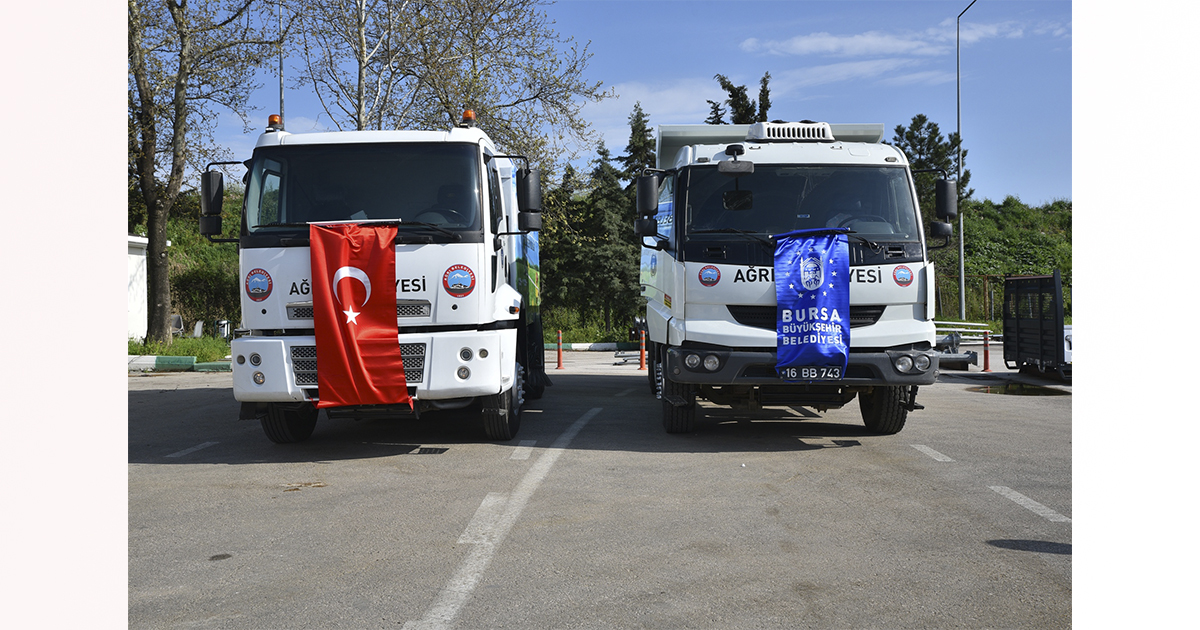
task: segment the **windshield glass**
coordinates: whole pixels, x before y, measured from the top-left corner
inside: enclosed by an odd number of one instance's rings
[[[686,223],[689,236],[707,233],[717,235],[735,230],[767,235],[820,227],[846,227],[858,233],[889,241],[919,241],[917,217],[905,169],[888,167],[756,165],[753,174],[734,177],[718,172],[716,166],[691,167],[686,200]]]
[[[478,147],[470,144],[436,143],[412,143],[408,144],[359,144],[291,146],[263,148],[256,151],[246,194],[246,225],[250,232],[306,227],[307,222],[357,221],[399,218],[403,231],[405,222],[424,222],[455,231],[480,230],[480,185]]]

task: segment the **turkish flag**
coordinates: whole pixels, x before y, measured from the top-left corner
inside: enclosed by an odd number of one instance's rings
[[[310,225],[311,267],[319,395],[318,408],[366,404],[411,404],[398,339],[395,282],[395,226],[365,226],[354,224]]]

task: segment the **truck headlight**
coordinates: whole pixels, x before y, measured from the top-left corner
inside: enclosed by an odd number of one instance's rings
[[[720,362],[719,358],[715,355],[707,355],[703,360],[703,365],[706,370],[711,371],[717,371],[720,366]]]
[[[913,359],[907,355],[901,355],[895,359],[894,364],[895,367],[899,372],[906,373],[912,370],[913,366]]]
[[[914,358],[914,365],[916,369],[922,372],[928,370],[931,364],[931,360],[928,355],[920,354]]]
[[[691,369],[695,369],[700,366],[701,360],[699,356],[695,354],[689,354],[684,358],[684,362],[687,367]]]

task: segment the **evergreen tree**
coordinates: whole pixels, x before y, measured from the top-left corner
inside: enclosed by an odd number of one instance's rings
[[[625,155],[620,157],[619,161],[624,168],[622,178],[630,180],[629,186],[634,187],[637,177],[641,175],[646,168],[652,168],[656,167],[655,146],[655,141],[651,130],[648,125],[649,120],[638,102],[629,116],[630,132],[629,142],[625,149]]]
[[[635,212],[630,200],[630,196],[622,186],[620,171],[612,165],[613,157],[601,141],[598,146],[590,183],[585,223],[586,246],[581,249],[586,255],[584,272],[593,306],[603,312],[606,330],[613,330],[614,322],[627,322],[633,318],[639,305],[638,264],[639,248],[632,229]]]
[[[756,122],[768,122],[768,113],[770,108],[769,85],[770,75],[767,71],[760,81],[760,88],[758,102],[758,112]]]
[[[937,124],[928,120],[924,113],[914,116],[908,128],[898,124],[892,143],[906,155],[913,170],[942,168],[952,180],[957,176],[959,138],[957,133],[951,133],[947,139],[943,137]],[[940,175],[936,173],[922,173],[914,176],[923,217],[927,221],[935,220],[935,183]],[[957,188],[960,205],[972,196],[974,191],[969,188],[970,171],[964,168]],[[964,148],[962,155],[964,166],[967,152]]]
[[[705,124],[714,125],[726,124],[723,119],[725,114],[725,110],[721,103],[710,100],[706,100],[710,106],[710,113],[708,117],[705,121]]]
[[[749,99],[746,85],[736,86],[724,75],[718,74],[714,77],[729,96],[726,102],[730,106],[731,124],[749,124],[755,121],[757,104]]]

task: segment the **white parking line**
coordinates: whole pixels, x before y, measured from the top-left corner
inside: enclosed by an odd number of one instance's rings
[[[506,497],[501,493],[488,493],[458,541],[462,544],[472,544],[471,550],[421,620],[405,622],[404,630],[438,630],[450,627],[462,608],[469,599],[500,544],[519,516],[529,499],[547,475],[558,458],[576,435],[603,408],[592,408],[561,434],[551,446],[534,464],[512,492]]]
[[[536,444],[536,440],[522,440],[519,444],[519,446],[515,448],[509,458],[511,460],[526,460],[532,455],[532,447]]]
[[[168,458],[176,458],[184,456],[208,447],[218,444],[220,442],[207,442],[164,456]]]
[[[624,397],[636,391],[636,388],[629,388],[614,394],[614,397]]]
[[[989,488],[1031,511],[1053,522],[1065,522],[1070,523],[1071,519],[1056,512],[1050,508],[1035,501],[1007,487],[1001,486],[991,486]]]
[[[956,461],[951,458],[925,445],[913,444],[912,447],[917,450],[927,455],[937,461],[946,462],[951,462]]]

